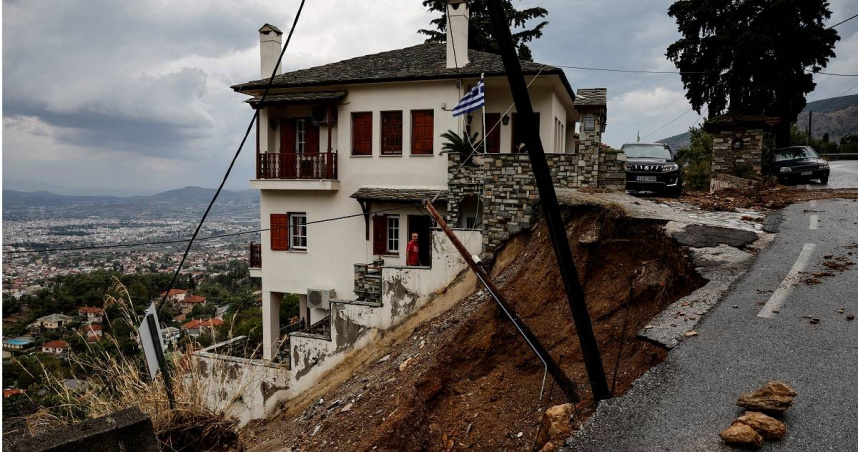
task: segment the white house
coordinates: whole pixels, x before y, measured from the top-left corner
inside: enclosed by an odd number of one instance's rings
[[[62,355],[68,350],[69,344],[64,341],[60,340],[55,340],[44,343],[41,348],[41,352],[46,353],[57,355]]]
[[[100,323],[103,321],[104,309],[96,307],[84,306],[78,310],[79,315],[86,318],[85,322],[89,324],[96,323]]]
[[[446,306],[459,300],[447,289],[467,267],[447,236],[436,227],[420,203],[431,199],[468,251],[489,260],[497,248],[513,234],[531,227],[538,195],[527,155],[521,150],[524,123],[517,118],[501,56],[467,49],[468,5],[462,0],[448,1],[447,44],[423,44],[286,73],[275,67],[281,50],[282,32],[268,23],[259,29],[262,78],[231,87],[252,97],[246,101],[258,112],[256,127],[256,177],[249,184],[260,191],[261,243],[250,244],[251,276],[262,279],[263,360],[231,355],[247,338],[236,337],[193,354],[203,362],[201,380],[211,383],[206,399],[212,409],[238,418],[242,423],[271,414],[283,401],[300,395],[353,352],[368,345],[430,303]],[[532,62],[522,62],[538,130],[556,187],[600,186],[622,188],[625,176],[622,154],[601,151],[600,140],[606,121],[606,90],[601,88],[573,91],[562,69]],[[486,147],[458,152],[443,152],[444,132],[483,132],[483,110],[454,118],[451,111],[461,97],[483,77],[485,81]],[[300,321],[288,326],[279,325],[279,306],[285,294],[296,294],[300,300]],[[419,234],[419,266],[406,266],[405,251],[411,233]],[[262,95],[270,81],[272,87],[263,102]],[[187,332],[199,325],[182,326]]]
[[[412,232],[419,233],[422,262],[429,263],[431,220],[416,204],[439,193],[437,207],[444,214],[447,200],[448,167],[459,158],[442,153],[442,133],[450,130],[461,133],[469,125],[472,132],[482,131],[482,111],[454,118],[451,111],[458,101],[485,74],[486,121],[489,129],[487,148],[489,153],[507,154],[517,151],[521,133],[500,55],[467,50],[468,4],[451,1],[447,44],[423,44],[282,74],[278,66],[271,90],[262,105],[261,97],[281,50],[281,31],[268,24],[259,29],[262,79],[233,86],[234,91],[254,96],[246,102],[259,111],[257,126],[257,176],[250,184],[261,191],[262,238],[251,274],[262,278],[265,342],[264,357],[271,358],[278,333],[278,307],[284,292],[300,295],[300,318],[309,326],[328,317],[327,299],[353,299],[362,295],[355,291],[355,265],[383,259],[385,266],[405,266],[405,248]],[[547,153],[572,153],[575,149],[575,124],[579,119],[573,91],[562,69],[530,62],[522,62],[534,108],[539,116],[539,132]],[[319,294],[320,303],[307,303],[308,291]],[[315,224],[320,220],[351,215],[345,219]],[[469,215],[473,224],[479,215]]]

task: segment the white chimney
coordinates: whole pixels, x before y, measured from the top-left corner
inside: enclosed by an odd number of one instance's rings
[[[269,78],[274,70],[282,49],[282,32],[275,26],[268,24],[264,24],[259,30],[260,49],[261,75],[262,78]],[[277,65],[275,75],[281,74],[281,67]]]
[[[468,56],[468,46],[469,8],[465,0],[449,0],[447,4],[447,24],[446,29],[447,61],[446,68],[461,68],[465,66],[469,63]]]

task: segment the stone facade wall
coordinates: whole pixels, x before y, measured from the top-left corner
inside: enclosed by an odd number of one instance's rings
[[[713,151],[712,174],[725,174],[742,177],[760,177],[762,168],[763,129],[759,128],[746,129],[742,128],[720,130],[713,134]],[[737,139],[742,140],[742,149],[733,149],[733,142]]]
[[[598,184],[600,169],[601,132],[602,128],[601,119],[598,115],[586,113],[582,114],[578,145],[578,172],[579,178],[578,183],[580,187],[592,187]],[[594,131],[584,131],[585,118],[593,118],[596,127]]]
[[[354,264],[354,291],[359,300],[371,302],[379,302],[381,297],[381,276],[379,271],[371,272],[369,269],[369,264]]]
[[[627,159],[624,153],[620,152],[610,152],[600,151],[599,157],[598,186],[613,190],[624,190],[626,178],[625,167]]]

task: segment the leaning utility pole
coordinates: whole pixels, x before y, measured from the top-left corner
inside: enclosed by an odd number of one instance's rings
[[[488,6],[496,41],[500,50],[518,116],[521,121],[524,141],[531,164],[563,281],[572,313],[595,403],[612,397],[607,381],[591,322],[567,237],[547,162],[539,135],[530,99],[511,35],[509,26],[501,0],[489,0]]]
[[[570,380],[525,323],[520,318],[515,311],[495,285],[486,271],[474,261],[467,249],[453,232],[428,199],[424,205],[468,265],[520,334],[543,363],[545,367],[546,374],[551,375],[570,402],[577,403],[579,399],[577,388],[574,382]]]

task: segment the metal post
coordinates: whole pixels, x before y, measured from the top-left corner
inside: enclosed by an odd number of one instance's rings
[[[535,122],[535,118],[524,78],[512,39],[503,6],[501,0],[490,0],[488,6],[496,41],[500,50],[518,115],[521,121],[525,145],[529,156],[549,231],[574,320],[583,356],[595,402],[612,397],[606,377],[584,297],[584,292],[580,283],[569,245],[546,158]]]
[[[165,384],[165,388],[167,393],[169,406],[171,410],[175,408],[175,402],[174,395],[172,390],[170,374],[166,362],[163,350],[161,346],[161,339],[158,332],[158,327],[155,321],[155,317],[151,314],[147,314],[146,317],[147,322],[154,346],[159,368],[161,369]]]
[[[436,221],[466,262],[501,308],[515,327],[545,366],[547,373],[551,374],[568,399],[573,402],[578,402],[579,398],[576,386],[560,368],[538,339],[521,319],[499,291],[483,268],[476,264],[467,249],[459,240],[430,202],[426,200],[425,205],[430,214]]]

